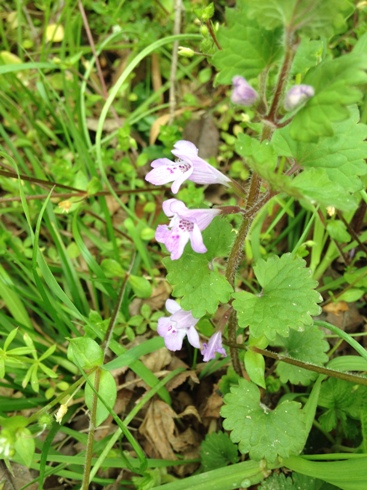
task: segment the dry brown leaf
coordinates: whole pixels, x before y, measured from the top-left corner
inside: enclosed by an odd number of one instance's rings
[[[183,134],[183,139],[189,140],[195,144],[199,150],[199,154],[201,158],[206,159],[217,156],[218,152],[220,135],[215,122],[212,116],[204,113],[199,119],[191,119],[185,128]]]
[[[156,351],[142,357],[141,360],[146,367],[148,367],[151,372],[156,373],[162,370],[162,369],[170,364],[172,357],[171,353],[166,347],[162,347]]]
[[[334,303],[330,303],[322,307],[323,311],[324,311],[328,313],[332,313],[336,315],[340,315],[341,313],[349,310],[348,304],[344,301],[339,301],[341,302]]]
[[[344,306],[342,305],[338,310],[334,311],[326,311],[326,321],[346,331],[350,332],[354,332],[364,321],[363,317],[360,313],[358,308],[355,303],[349,303]],[[325,306],[323,309],[325,310]]]
[[[219,395],[216,391],[213,391],[213,392],[209,397],[203,409],[202,414],[203,418],[211,417],[212,418],[220,418],[220,410],[223,404],[223,397]]]
[[[0,480],[1,490],[19,490],[31,482],[34,478],[31,473],[29,469],[19,464],[15,463],[11,463],[11,473],[7,468],[4,462],[0,460]],[[31,490],[38,490],[38,483],[34,483],[26,487]]]
[[[185,417],[186,416],[190,416],[192,415],[196,417],[199,422],[201,422],[201,419],[199,414],[197,410],[193,405],[190,405],[186,407],[184,411],[177,416],[179,418]]]
[[[177,416],[171,407],[161,400],[153,400],[150,404],[143,422],[138,431],[147,438],[152,447],[159,456],[164,459],[177,459],[171,447],[171,442],[176,438],[174,437],[175,425],[174,420]]]
[[[200,438],[196,432],[190,427],[183,432],[177,436],[171,439],[171,444],[173,448],[176,452],[182,453],[188,450],[192,450],[194,448],[200,446]]]
[[[194,384],[199,384],[199,380],[195,371],[191,370],[186,370],[188,371],[181,372],[166,384],[166,387],[168,391],[172,391],[173,390],[182,384],[189,378],[190,378],[191,382],[196,383]]]

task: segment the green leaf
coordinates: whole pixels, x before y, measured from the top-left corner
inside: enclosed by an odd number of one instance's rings
[[[361,267],[357,268],[353,267],[350,267],[346,273],[344,274],[344,278],[347,282],[355,287],[367,289],[367,267]]]
[[[330,237],[339,242],[344,242],[348,243],[351,239],[351,237],[347,230],[345,223],[340,220],[334,219],[335,220],[328,221],[326,227],[327,232],[329,233]]]
[[[129,275],[128,281],[130,284],[135,294],[138,298],[147,298],[151,297],[152,293],[152,286],[151,284],[146,278],[133,275]]]
[[[256,295],[248,292],[239,292],[232,295],[235,299],[233,306],[237,312],[239,324],[242,328],[250,327],[250,332],[253,337],[258,337],[265,335],[270,341],[274,341],[277,333],[283,336],[287,336],[290,328],[299,329],[312,323],[311,315],[316,315],[320,313],[320,308],[317,304],[322,299],[319,293],[314,290],[318,282],[311,279],[311,270],[305,267],[305,261],[288,253],[280,257],[274,256],[266,261],[261,259],[254,267],[255,274],[262,289],[260,293]]]
[[[328,361],[328,357],[325,353],[329,348],[328,344],[324,339],[324,334],[317,326],[308,326],[303,332],[292,330],[289,331],[289,337],[284,337],[278,336],[272,345],[281,347],[284,354],[290,357],[301,361],[308,362],[318,365],[322,365]],[[276,371],[282,383],[301,384],[305,386],[309,385],[318,375],[317,373],[292,365],[281,362],[277,366]]]
[[[304,414],[299,403],[286,401],[280,404],[272,412],[260,403],[260,393],[258,388],[253,384],[245,379],[241,379],[238,386],[231,388],[231,393],[226,395],[224,399],[225,404],[221,410],[221,415],[226,419],[223,423],[224,428],[231,431],[231,438],[233,442],[239,443],[239,450],[244,454],[249,453],[250,458],[254,460],[266,459],[268,463],[274,463],[278,457],[287,457],[292,454],[297,454],[302,450],[305,436]]]
[[[112,410],[116,401],[117,393],[116,383],[112,374],[108,371],[101,369],[100,374],[100,379],[98,393],[104,401],[104,404],[98,397],[96,415],[96,426],[98,426],[104,422],[108,416],[110,412],[108,408]],[[90,411],[92,409],[93,401],[95,394],[88,382],[85,387],[85,401],[88,408]],[[88,378],[93,387],[94,387],[96,373],[94,371]]]
[[[287,477],[283,474],[274,474],[261,483],[258,490],[337,490],[337,487],[318,479],[307,476],[294,472],[291,477]]]
[[[208,434],[205,439],[201,444],[200,451],[201,460],[204,470],[208,471],[226,466],[229,464],[234,464],[238,462],[238,452],[237,447],[230,439],[227,434],[220,432]]]
[[[367,174],[367,166],[365,160],[367,149],[367,126],[359,122],[359,111],[355,106],[350,112],[349,118],[345,121],[332,124],[333,136],[321,138],[316,142],[304,142],[294,139],[288,126],[275,132],[272,140],[272,144],[276,153],[282,156],[294,159],[296,163],[304,168],[304,173],[294,179],[293,184],[301,192],[310,198],[315,200],[321,204],[332,205],[331,202],[337,203],[336,208],[345,209],[350,206],[342,204],[346,196],[350,202],[350,193],[354,193],[364,187],[360,177]],[[307,172],[312,172],[308,177]]]
[[[362,403],[367,391],[367,387],[360,385],[356,385],[340,379],[334,378],[328,378],[322,385],[318,402],[318,406],[329,409],[320,417],[319,421],[325,430],[330,431],[337,426],[338,421],[341,421],[344,430],[347,417],[358,420],[360,418]]]
[[[69,360],[82,369],[87,370],[97,366],[100,366],[103,362],[103,351],[99,345],[95,341],[90,338],[86,337],[80,337],[78,338],[71,339],[68,347],[67,356]]]
[[[283,474],[273,474],[268,478],[264,481],[263,481],[259,487],[259,490],[296,490],[296,486],[295,488],[291,477],[287,477]]]
[[[117,277],[124,277],[126,273],[121,266],[116,260],[112,259],[104,259],[101,263],[101,268],[106,276],[106,277],[110,278]]]
[[[19,429],[16,433],[16,438],[14,446],[15,452],[16,450],[16,455],[25,466],[29,468],[32,464],[33,458],[35,451],[35,441],[31,432],[26,428],[22,428],[24,429]]]
[[[326,61],[309,70],[302,83],[313,86],[315,94],[294,117],[290,125],[290,133],[293,139],[306,142],[315,141],[321,136],[330,136],[334,135],[333,123],[347,119],[349,115],[348,107],[360,100],[363,94],[357,87],[367,82],[367,56],[351,53],[335,59]]]
[[[182,297],[181,306],[184,310],[191,310],[194,317],[199,318],[203,316],[207,313],[211,314],[215,313],[219,303],[227,303],[233,290],[229,283],[223,275],[212,269],[212,259],[228,254],[232,242],[234,237],[231,226],[226,220],[220,219],[215,219],[210,226],[203,233],[204,242],[208,250],[205,254],[198,254],[191,251],[187,247],[181,258],[173,261],[169,258],[165,258],[163,262],[168,271],[167,280],[173,287],[173,297]]]
[[[326,207],[331,206],[344,211],[351,211],[357,208],[358,202],[354,196],[347,192],[343,186],[336,182],[332,182],[329,178],[325,170],[321,168],[311,168],[298,175],[293,179],[292,184],[289,188],[289,195],[295,195],[299,198],[300,195],[307,201],[312,204],[317,203]]]
[[[264,357],[260,354],[256,352],[251,350],[247,350],[244,357],[245,363],[245,368],[248,375],[251,381],[265,389],[266,387],[265,379],[264,375],[265,369],[265,362]]]
[[[320,40],[311,40],[307,37],[303,37],[297,49],[292,65],[290,73],[290,80],[294,76],[298,74],[303,74],[307,72],[310,68],[318,64],[320,60],[323,50],[323,42]]]
[[[249,17],[256,20],[260,19],[263,26],[267,29],[273,29],[281,26],[286,28],[288,32],[296,30],[303,33],[311,37],[329,37],[336,33],[346,30],[346,18],[353,13],[354,7],[351,1],[347,0],[324,0],[320,2],[313,0],[262,0],[255,2],[251,0],[244,0],[248,5]]]
[[[219,72],[216,83],[229,84],[234,76],[239,75],[243,76],[249,79],[254,78],[266,68],[274,63],[280,56],[282,52],[281,43],[281,31],[277,30],[273,32],[266,31],[262,26],[262,20],[258,25],[257,20],[249,19],[247,13],[247,8],[243,2],[238,2],[236,8],[226,10],[227,27],[221,28],[218,33],[218,40],[222,49],[214,54],[213,59],[213,63]]]

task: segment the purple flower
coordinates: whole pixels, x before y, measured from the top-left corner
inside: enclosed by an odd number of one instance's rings
[[[201,231],[205,229],[217,215],[221,214],[221,209],[203,209],[189,210],[182,201],[173,198],[163,202],[162,208],[165,214],[171,218],[169,225],[158,225],[155,236],[156,240],[161,243],[164,243],[167,249],[171,254],[171,259],[175,260],[180,258],[188,241],[190,240],[192,248],[196,253],[205,253],[207,250],[203,242]]]
[[[226,357],[226,352],[222,345],[222,334],[221,329],[212,335],[208,343],[203,343],[203,349],[200,351],[203,356],[203,361],[206,362],[215,358],[215,354],[218,353]]]
[[[151,165],[153,169],[146,175],[145,179],[149,182],[155,185],[162,185],[172,181],[171,191],[175,194],[177,193],[182,183],[187,179],[199,184],[223,184],[229,187],[231,180],[198,156],[198,150],[193,143],[183,140],[176,142],[172,151],[174,156],[179,159],[174,162],[166,158],[161,158],[153,161]]]
[[[187,336],[190,343],[193,347],[200,348],[200,344],[198,332],[196,331],[195,326],[199,320],[193,317],[190,311],[183,310],[177,302],[168,298],[166,301],[166,308],[172,315],[168,317],[161,317],[158,321],[157,333],[163,337],[167,348],[172,351],[180,350],[182,347],[183,340],[187,334]]]
[[[284,104],[284,108],[288,111],[295,109],[299,105],[304,102],[308,99],[314,96],[315,92],[313,87],[309,85],[304,85],[296,85],[291,88],[287,93],[285,97]]]
[[[248,83],[246,79],[241,76],[234,76],[232,82],[234,87],[231,96],[231,101],[235,104],[246,106],[250,106],[254,104],[258,98],[258,94]]]

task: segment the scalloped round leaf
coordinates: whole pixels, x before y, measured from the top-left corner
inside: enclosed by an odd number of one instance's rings
[[[216,433],[208,434],[205,439],[201,444],[200,451],[202,465],[206,472],[214,469],[223,467],[229,464],[235,464],[239,460],[237,446],[232,442],[227,434],[220,431]]]
[[[213,221],[212,225],[203,233],[204,241],[207,247],[208,252],[204,254],[199,254],[186,250],[180,259],[172,261],[169,257],[162,260],[167,270],[167,280],[173,287],[173,297],[182,297],[181,306],[184,310],[191,310],[194,317],[199,318],[203,316],[207,313],[211,314],[215,313],[219,303],[227,303],[233,291],[231,286],[224,276],[211,268],[210,262],[214,257],[222,255],[228,252],[234,236],[231,231],[233,227],[225,220],[218,219]]]
[[[296,0],[269,0],[258,2],[251,0],[244,0],[248,5],[248,15],[253,19],[261,19],[262,25],[267,29],[273,29],[280,26],[285,27],[289,30],[295,29],[311,37],[329,37],[336,33],[341,32],[346,29],[346,18],[350,16],[354,10],[354,4],[349,0],[340,0],[313,2],[307,2]]]
[[[321,366],[326,363],[329,359],[325,353],[330,348],[327,342],[324,338],[324,333],[316,325],[306,327],[303,331],[290,330],[288,337],[277,336],[276,340],[270,345],[281,347],[283,353],[290,357],[301,361],[308,362]],[[282,383],[301,384],[305,386],[309,385],[319,374],[312,371],[282,362],[277,365],[276,371]]]
[[[321,294],[314,290],[318,283],[311,278],[311,270],[305,267],[305,261],[288,253],[280,257],[275,256],[265,260],[261,259],[254,267],[255,274],[262,289],[260,293],[256,295],[248,292],[239,292],[232,295],[235,299],[233,306],[237,312],[239,325],[245,329],[249,325],[251,336],[258,337],[264,335],[271,341],[275,340],[277,334],[288,337],[289,329],[298,329],[303,325],[309,325],[313,322],[311,315],[317,315],[322,311],[317,304],[322,300]]]
[[[260,393],[256,385],[244,379],[240,379],[239,385],[231,388],[231,392],[224,397],[225,404],[221,410],[221,414],[224,418],[223,427],[231,432],[230,436],[233,442],[239,443],[239,450],[244,454],[249,453],[250,458],[254,460],[266,459],[268,463],[274,463],[279,456],[285,458],[299,453],[303,448],[306,435],[304,417],[300,403],[286,401],[280,404],[272,411],[260,404]]]
[[[249,79],[254,78],[266,68],[272,64],[281,56],[282,50],[281,38],[282,34],[281,29],[277,29],[271,32],[264,29],[255,21],[248,18],[247,8],[244,4],[238,3],[237,7],[226,9],[227,27],[222,27],[218,33],[218,40],[222,49],[216,52],[213,57],[213,63],[219,72],[216,81],[222,84],[229,84],[234,76],[239,75],[243,76]]]
[[[181,297],[181,307],[185,310],[191,310],[192,314],[195,318],[200,318],[207,313],[214,314],[217,309],[219,304],[228,302],[233,291],[231,286],[223,275],[215,271],[210,270],[206,261],[203,268],[202,259],[196,256],[192,256],[190,261],[182,265],[181,270],[176,260],[173,266],[169,265],[164,261],[168,271],[167,280],[173,287],[173,297]]]
[[[309,142],[317,141],[320,136],[332,136],[334,133],[333,122],[348,120],[349,114],[348,106],[358,102],[364,93],[356,87],[367,83],[367,56],[351,53],[334,59],[326,61],[309,70],[302,83],[313,86],[316,94],[306,102],[304,107],[297,112],[289,126],[291,137],[298,141]]]

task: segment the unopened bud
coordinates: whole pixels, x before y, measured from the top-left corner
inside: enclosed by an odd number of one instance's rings
[[[248,83],[246,79],[241,76],[236,76],[232,78],[233,88],[234,86],[231,96],[231,101],[235,104],[246,106],[250,106],[254,104],[258,98],[258,94],[255,89],[252,88]]]
[[[66,414],[68,409],[66,404],[61,404],[58,410],[55,415],[56,423],[57,421],[60,425],[61,424],[63,416]]]
[[[178,50],[178,54],[181,56],[190,58],[194,56],[195,54],[195,53],[192,49],[187,47],[179,46]]]
[[[291,88],[287,93],[285,97],[284,103],[284,107],[288,112],[296,108],[296,107],[310,98],[314,96],[315,92],[313,86],[307,85],[302,84],[300,85],[296,85]]]

